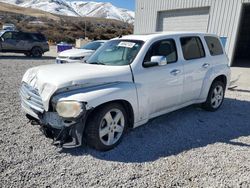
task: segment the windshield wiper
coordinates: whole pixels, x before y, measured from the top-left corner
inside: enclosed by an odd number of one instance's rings
[[[104,63],[98,62],[92,62],[88,64],[102,65],[106,65]]]

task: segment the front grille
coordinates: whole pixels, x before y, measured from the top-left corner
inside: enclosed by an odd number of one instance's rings
[[[20,94],[22,102],[22,105],[24,105],[28,107],[36,112],[44,113],[44,108],[42,100],[37,90],[24,83],[23,83],[20,90]]]
[[[63,59],[67,59],[69,57],[63,56],[58,56],[58,58]]]

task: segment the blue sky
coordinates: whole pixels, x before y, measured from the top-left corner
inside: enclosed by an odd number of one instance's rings
[[[89,1],[102,2],[109,2],[116,6],[120,8],[125,8],[131,10],[133,10],[134,12],[135,8],[135,0],[90,0]],[[83,1],[88,1],[88,0],[81,0]],[[78,0],[80,1],[82,1],[80,0]]]

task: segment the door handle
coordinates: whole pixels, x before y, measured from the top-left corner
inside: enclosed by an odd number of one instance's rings
[[[211,65],[210,64],[206,63],[202,65],[203,68],[207,68]]]
[[[181,74],[181,71],[176,69],[170,72],[170,73],[175,76],[179,74],[180,72]]]

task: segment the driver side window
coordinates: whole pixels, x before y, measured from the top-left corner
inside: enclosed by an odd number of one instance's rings
[[[166,57],[168,64],[177,62],[178,57],[177,55],[177,51],[175,41],[172,39],[166,39],[168,40],[164,40],[156,42],[151,46],[146,55],[144,59],[144,62],[150,62],[152,56],[162,56]]]

